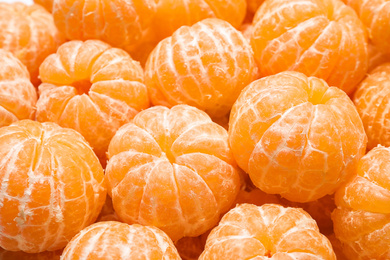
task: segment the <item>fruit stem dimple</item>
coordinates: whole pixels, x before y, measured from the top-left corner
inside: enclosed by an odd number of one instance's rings
[[[86,94],[88,94],[90,87],[91,89],[92,84],[89,79],[82,79],[84,80],[80,80],[73,83],[72,84],[76,89],[79,95]]]

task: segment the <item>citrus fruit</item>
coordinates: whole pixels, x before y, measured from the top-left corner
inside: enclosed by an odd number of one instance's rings
[[[149,100],[146,86],[144,84],[144,72],[139,63],[135,61],[124,51],[97,40],[89,40],[84,42],[80,41],[71,41],[61,45],[56,53],[47,57],[40,67],[40,76],[43,83],[39,87],[40,96],[37,102],[37,108],[36,117],[38,121],[49,121],[57,123],[62,126],[75,129],[82,134],[91,145],[103,164],[105,160],[105,155],[110,140],[118,128],[129,121],[141,110],[149,107]]]
[[[247,16],[248,14],[251,15],[253,18],[253,16],[256,12],[260,6],[265,0],[246,0],[247,6]]]
[[[160,40],[173,34],[176,30],[182,26],[190,26],[202,20],[209,18],[218,18],[226,21],[236,28],[239,27],[244,19],[246,12],[246,0],[227,0],[223,1],[219,0],[158,0],[156,3],[156,12],[153,21],[153,30],[158,36]]]
[[[44,7],[45,9],[51,13],[52,11],[53,4],[54,0],[34,0],[35,3],[40,5]]]
[[[136,224],[130,225],[123,223],[112,221],[105,221],[93,224],[87,227],[80,232],[68,243],[61,256],[62,260],[78,259],[89,260],[99,260],[114,259],[119,260],[142,259],[152,259],[156,260],[161,259],[181,259],[173,243],[167,235],[156,227],[150,226],[144,226]]]
[[[351,93],[367,71],[368,62],[367,39],[364,26],[353,9],[347,6],[341,0],[268,0],[263,3],[258,10],[253,20],[253,31],[251,39],[252,48],[262,76],[266,76],[287,70],[299,71],[309,76],[315,76],[326,80],[330,86],[337,86],[349,94]]]
[[[368,31],[369,38],[375,46],[380,49],[380,51],[390,54],[390,1],[386,0],[372,0],[368,1],[364,0],[343,0],[346,4],[352,7],[356,12],[363,23],[366,27]]]
[[[335,193],[335,200],[337,207],[332,214],[332,219],[334,223],[334,231],[337,238],[341,241],[344,254],[350,259],[390,259],[390,253],[390,181],[389,177],[390,165],[390,147],[377,146],[368,152],[359,162],[355,175]]]
[[[243,170],[248,173],[255,186],[267,193],[274,194],[279,194],[289,200],[297,202],[304,202],[313,201],[326,195],[333,193],[346,178],[353,173],[359,159],[365,153],[367,138],[361,121],[354,105],[345,92],[335,87],[328,87],[325,81],[314,77],[308,77],[298,72],[286,71],[254,81],[243,90],[234,104],[230,115],[229,126],[229,142],[236,161]]]
[[[390,146],[390,114],[389,110],[390,106],[390,62],[380,65],[370,72],[366,77],[359,85],[354,95],[353,99],[360,116],[362,119],[364,127],[368,137],[367,149],[371,149],[375,147],[379,144],[386,146]]]
[[[108,196],[107,195],[106,200],[98,217],[96,220],[96,222],[107,221],[120,221],[113,207],[113,205],[111,197]]]
[[[170,107],[179,104],[188,104],[207,112],[212,118],[221,117],[228,114],[232,105],[242,89],[257,77],[257,69],[251,48],[241,33],[225,21],[215,18],[208,18],[197,23],[190,27],[186,26],[181,27],[170,37],[166,38],[159,43],[149,56],[145,69],[145,83],[148,88],[151,101],[154,105],[162,105]]]
[[[54,18],[54,22],[61,32],[70,40],[84,40],[94,39],[101,40],[113,46],[129,51],[140,42],[144,38],[142,36],[151,23],[155,12],[155,0],[135,0],[131,1],[115,0],[108,1],[94,0],[85,1],[71,0],[56,0],[53,4],[52,11]]]
[[[207,239],[205,249],[198,260],[227,259],[324,259],[330,260],[336,258],[329,240],[325,236],[320,233],[315,221],[304,210],[297,208],[284,207],[276,204],[265,204],[261,206],[257,206],[252,204],[241,204],[236,207],[224,215],[217,227],[212,230]]]
[[[369,44],[368,46],[369,60],[368,73],[369,73],[378,66],[384,63],[389,62],[390,62],[390,53],[384,53],[378,50],[379,49],[372,44]]]
[[[37,4],[31,5],[27,5],[17,2],[12,3],[0,3],[0,49],[4,49],[11,52],[27,66],[32,81],[35,86],[39,85],[39,81],[38,77],[39,71],[39,66],[48,55],[55,52],[59,45],[64,42],[64,38],[59,32],[54,23],[52,15],[41,6]]]
[[[223,127],[211,121],[210,117],[204,112],[194,107],[186,105],[176,105],[170,109],[163,106],[155,106],[142,111],[135,116],[131,123],[126,124],[119,129],[111,140],[108,151],[109,160],[106,169],[106,177],[108,181],[108,191],[112,198],[115,211],[121,220],[129,224],[136,223],[156,226],[169,235],[174,242],[185,236],[199,236],[218,223],[220,215],[228,210],[237,195],[240,185],[239,173],[229,147],[227,132]]]
[[[0,128],[0,229],[0,247],[10,251],[21,251],[32,253],[62,249],[73,236],[86,226],[94,222],[102,207],[106,197],[106,188],[102,166],[90,147],[82,136],[74,130],[63,128],[51,122],[41,123],[30,120],[20,120],[8,126]]]
[[[12,124],[11,123],[21,119],[33,119],[35,116],[35,106],[37,99],[37,95],[36,90],[30,81],[29,73],[25,65],[24,65],[16,58],[10,52],[0,49],[0,127]]]
[[[204,249],[207,238],[211,230],[209,230],[204,233],[196,237],[184,237],[175,242],[175,246],[177,249],[182,260],[198,260],[199,256],[200,256]]]

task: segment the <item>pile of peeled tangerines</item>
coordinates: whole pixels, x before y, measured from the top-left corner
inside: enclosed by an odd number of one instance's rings
[[[38,0],[33,6],[20,3],[0,3],[0,259],[57,260],[131,259],[238,260],[261,259],[285,260],[390,259],[390,0],[382,0]]]

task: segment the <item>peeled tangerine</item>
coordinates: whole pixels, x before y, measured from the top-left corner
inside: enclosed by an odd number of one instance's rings
[[[95,221],[102,207],[106,197],[106,188],[103,170],[95,154],[82,136],[74,130],[60,127],[53,123],[41,123],[29,120],[22,120],[0,129],[0,247],[10,251],[22,251],[30,253],[36,253],[46,251],[52,251],[64,248],[69,240],[81,230]]]
[[[230,116],[229,127],[229,142],[236,161],[241,168],[248,173],[255,186],[268,193],[281,195],[291,201],[302,202],[313,201],[333,192],[353,173],[360,158],[365,153],[367,138],[361,121],[354,105],[345,92],[335,87],[328,87],[325,81],[296,72],[283,72],[272,76],[265,77],[253,82],[245,88],[233,106]]]
[[[336,258],[329,240],[325,236],[320,233],[315,221],[302,209],[285,207],[275,204],[265,204],[261,206],[257,206],[252,204],[240,204],[225,214],[218,226],[213,229],[207,239],[205,249],[198,260],[227,259],[242,259],[297,260],[302,259],[335,260]]]
[[[210,117],[203,111],[187,105],[177,105],[170,109],[162,106],[155,106],[145,110],[136,115],[131,123],[125,125],[119,129],[111,141],[108,152],[109,158],[106,170],[106,177],[108,181],[108,192],[112,196],[114,208],[120,219],[128,223],[136,223],[155,226],[166,232],[174,242],[185,236],[198,236],[217,224],[221,214],[227,211],[233,202],[240,188],[240,179],[236,165],[228,144],[227,131],[221,126],[211,121]]]
[[[335,201],[338,208],[333,211],[332,218],[334,225],[335,236],[341,241],[343,253],[351,260],[363,260],[376,259],[381,260],[390,259],[390,180],[389,176],[390,168],[390,147],[378,146],[366,154],[360,161],[355,175],[343,186],[335,193]]]
[[[373,44],[379,48],[383,52],[390,54],[390,1],[386,0],[343,0],[346,4],[352,7],[356,12],[363,23],[367,28],[369,37]]]
[[[124,51],[97,40],[89,40],[84,42],[80,41],[71,41],[61,45],[56,53],[47,57],[40,67],[40,76],[43,83],[39,87],[40,96],[37,105],[36,117],[38,121],[49,121],[57,123],[62,126],[75,129],[82,134],[91,145],[101,161],[105,163],[105,155],[110,140],[118,128],[129,121],[141,110],[149,107],[149,100],[146,86],[144,84],[144,72],[139,63],[135,61]]]
[[[39,72],[39,66],[48,55],[55,52],[58,47],[63,43],[65,39],[59,32],[54,23],[52,15],[39,4],[30,5],[14,2],[16,3],[0,3],[0,49],[4,49],[11,52],[26,65],[31,77],[31,81],[37,86],[40,82],[38,78]]]
[[[72,260],[76,259],[83,260],[104,260],[108,259],[123,260],[141,259],[166,260],[179,260],[181,259],[172,241],[166,234],[156,227],[150,226],[144,226],[136,224],[130,225],[123,223],[113,221],[97,222],[89,226],[73,237],[64,250],[60,260]]]
[[[37,99],[37,94],[35,89],[30,80],[30,76],[26,66],[21,63],[13,54],[7,51],[0,49],[0,127],[9,125],[14,122],[23,119],[33,119],[35,116],[35,106]]]
[[[222,117],[228,114],[234,102],[243,88],[257,77],[257,69],[251,48],[242,34],[227,22],[216,18],[210,18],[201,21],[190,27],[186,26],[180,27],[172,36],[162,40],[152,52],[147,61],[145,69],[145,82],[148,88],[152,104],[157,105],[162,105],[171,107],[178,104],[187,104],[205,111],[213,118]]]
[[[309,76],[314,76],[324,79],[331,86],[337,86],[349,94],[353,92],[356,86],[366,73],[368,65],[367,39],[364,26],[353,9],[347,6],[340,0],[268,0],[263,3],[257,11],[253,21],[253,31],[251,39],[251,44],[262,76],[266,76],[287,70],[299,71]]]
[[[359,85],[354,95],[353,100],[363,122],[368,138],[368,149],[371,149],[375,147],[379,144],[386,146],[390,146],[390,110],[389,112],[390,104],[390,62],[381,65],[372,70]]]

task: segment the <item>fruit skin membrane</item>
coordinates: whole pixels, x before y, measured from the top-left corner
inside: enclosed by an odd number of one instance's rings
[[[198,260],[229,259],[276,259],[290,260],[297,259],[318,259],[335,260],[336,258],[329,240],[325,236],[320,233],[315,221],[302,209],[285,207],[275,204],[265,204],[261,206],[257,206],[252,204],[240,204],[224,215],[218,226],[213,229],[209,235],[206,242],[205,249]]]
[[[329,85],[339,87],[348,94],[352,93],[357,85],[364,76],[368,67],[368,61],[367,38],[364,26],[352,8],[349,7],[339,0],[268,0],[263,3],[257,11],[252,23],[253,29],[251,40],[251,45],[254,51],[256,61],[259,67],[261,76],[269,76],[283,71],[290,70],[301,72],[309,76],[314,76],[326,80]]]
[[[213,118],[223,117],[229,113],[232,105],[242,89],[256,78],[258,70],[254,60],[252,49],[242,34],[227,22],[216,18],[211,18],[200,21],[190,27],[186,26],[181,27],[170,37],[166,38],[159,43],[149,56],[145,69],[145,83],[148,88],[150,98],[153,105],[162,105],[170,107],[179,104],[187,104],[205,111]]]
[[[354,171],[358,161],[365,153],[367,137],[364,131],[362,122],[351,100],[343,91],[335,87],[328,87],[325,81],[296,72],[284,72],[271,76],[265,77],[253,82],[244,89],[233,106],[230,116],[229,127],[229,142],[235,158],[239,166],[248,173],[255,186],[268,193],[281,195],[291,201],[302,202],[312,201],[334,192]]]
[[[30,81],[30,75],[25,65],[10,52],[0,49],[0,127],[9,125],[21,119],[31,119],[35,118],[35,106],[37,99],[37,95],[36,90]]]
[[[92,224],[73,237],[64,250],[60,260],[71,260],[75,259],[90,260],[104,260],[108,259],[123,260],[139,259],[168,260],[179,260],[181,259],[172,241],[166,234],[156,227],[150,226],[144,226],[136,224],[131,225],[114,221],[105,221]]]
[[[390,148],[379,145],[370,151],[360,160],[356,171],[353,177],[335,193],[335,200],[337,207],[332,214],[335,236],[341,241],[343,252],[349,259],[363,260],[374,259],[390,259],[390,253],[390,180],[389,176],[390,168]]]
[[[44,123],[28,120],[22,120],[0,129],[0,227],[0,247],[10,251],[23,251],[29,253],[35,253],[58,250],[64,248],[70,239],[81,230],[95,221],[104,203],[106,196],[106,186],[102,167],[92,149],[81,135],[72,129],[62,128],[56,124],[50,122]]]
[[[109,159],[106,169],[106,177],[108,181],[108,191],[113,200],[114,209],[121,220],[127,223],[138,223],[144,225],[153,225],[163,230],[174,242],[185,236],[196,236],[200,235],[217,224],[220,216],[230,208],[240,188],[240,179],[238,170],[228,145],[227,132],[223,127],[211,121],[210,117],[204,112],[194,107],[186,105],[177,105],[170,109],[162,106],[155,106],[140,112],[131,122],[121,127],[110,142],[108,153]]]

